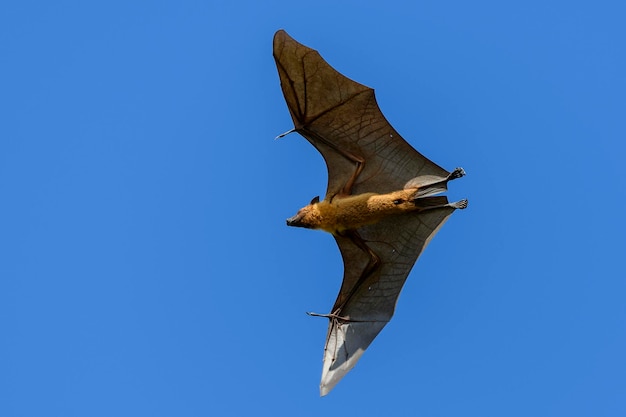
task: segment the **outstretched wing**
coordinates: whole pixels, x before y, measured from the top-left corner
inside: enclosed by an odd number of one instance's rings
[[[426,197],[447,190],[447,181],[463,175],[463,170],[456,170],[451,174],[420,154],[397,133],[384,117],[375,100],[374,90],[351,80],[338,72],[322,59],[318,52],[299,43],[282,30],[274,35],[274,54],[284,95],[297,132],[303,135],[324,157],[328,171],[328,184],[326,199],[332,199],[336,194],[348,192],[355,194],[370,192],[382,194],[406,188],[424,189],[420,197],[430,198],[438,208],[400,217],[389,217],[376,224],[357,229],[356,235],[335,235],[344,263],[345,270],[341,289],[331,313],[325,349],[322,379],[320,391],[325,396],[355,364],[372,341],[392,317],[399,294],[413,265],[430,240],[456,208],[463,208],[464,204],[448,205],[446,197]],[[376,267],[372,267],[373,254],[380,260]]]
[[[381,266],[369,275],[363,275],[370,260],[369,256],[348,237],[335,236],[344,262],[344,278],[340,292],[333,308],[326,341],[322,378],[320,388],[321,395],[326,395],[355,364],[369,345],[392,317],[402,288],[412,267],[423,250],[455,209],[454,207],[442,207],[411,216],[397,217],[389,217],[379,223],[359,229],[359,235],[369,248],[380,257]],[[436,197],[443,202],[446,197]]]
[[[273,50],[285,99],[295,125],[295,130],[302,134],[324,156],[328,171],[327,199],[331,198],[342,190],[355,173],[358,160],[363,163],[362,169],[351,189],[353,194],[368,192],[384,193],[402,189],[407,182],[415,177],[428,175],[445,179],[450,173],[420,154],[397,133],[384,117],[375,100],[374,90],[347,78],[331,67],[316,51],[297,42],[281,29],[274,35]]]

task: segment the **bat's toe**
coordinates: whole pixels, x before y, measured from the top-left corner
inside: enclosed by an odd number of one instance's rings
[[[456,209],[463,209],[467,208],[468,204],[468,200],[467,199],[463,199],[463,200],[458,201],[450,204],[450,206]]]
[[[448,180],[451,180],[460,178],[466,175],[466,174],[463,168],[459,167],[458,167],[452,172],[451,172],[448,178]]]

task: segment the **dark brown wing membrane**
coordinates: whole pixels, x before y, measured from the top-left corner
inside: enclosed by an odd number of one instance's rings
[[[339,236],[335,237],[343,258],[345,267],[342,286],[332,311],[337,316],[330,321],[325,349],[324,364],[320,389],[323,396],[330,391],[335,385],[356,363],[362,354],[386,324],[392,318],[399,295],[408,275],[417,259],[429,242],[455,209],[451,207],[443,207],[400,219],[396,217],[390,217],[377,224],[359,229],[359,234],[369,247],[380,257],[381,263],[380,268],[368,276],[361,278],[368,264],[369,256],[356,245],[351,239]]]
[[[390,320],[393,315],[397,299],[411,269],[425,247],[455,209],[451,207],[442,207],[411,216],[389,217],[376,224],[359,229],[359,234],[369,247],[380,257],[381,263],[380,267],[362,282],[357,282],[363,269],[362,262],[342,255],[347,254],[351,257],[356,245],[350,241],[336,238],[345,264],[344,280],[338,297],[332,311],[341,308],[339,315],[354,320]],[[349,299],[344,298],[350,293]],[[353,287],[358,283],[358,288]]]
[[[436,207],[419,213],[388,217],[376,224],[349,231],[335,237],[344,261],[344,275],[342,285],[331,314],[327,315],[330,320],[325,349],[321,387],[321,394],[325,395],[352,368],[369,345],[392,317],[401,290],[413,265],[430,240],[456,208],[464,208],[467,202],[448,205],[446,197],[430,197],[446,190],[447,182],[464,174],[461,168],[450,173],[423,156],[407,143],[386,120],[375,101],[374,90],[351,80],[338,72],[322,59],[318,52],[299,43],[282,30],[274,36],[274,54],[284,95],[297,132],[303,135],[324,157],[328,171],[327,201],[338,194],[387,193],[405,188],[420,188],[418,196],[424,204],[428,198]]]
[[[385,193],[400,189],[412,178],[423,175],[433,175],[445,178],[449,173],[420,154],[399,135],[387,121],[378,107],[374,95],[374,90],[351,80],[335,70],[314,50],[299,43],[282,30],[274,35],[274,54],[285,99],[295,125],[295,129],[313,144],[324,157],[328,170],[327,198],[331,198],[341,190],[355,172],[356,164],[348,155],[365,162],[364,167],[351,190],[353,194],[368,192]]]

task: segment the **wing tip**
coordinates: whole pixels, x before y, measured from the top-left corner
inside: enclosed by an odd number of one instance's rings
[[[278,40],[283,40],[290,37],[284,29],[280,29],[276,31],[274,35],[274,42],[276,42]]]
[[[320,387],[320,397],[323,397],[330,393],[338,383],[352,368],[354,365],[354,363],[347,367],[343,366],[338,369],[331,370],[325,366],[321,380]]]
[[[276,53],[278,49],[280,49],[281,46],[285,44],[285,43],[290,37],[287,33],[287,32],[282,29],[280,29],[275,32],[273,39],[273,45],[274,53]]]

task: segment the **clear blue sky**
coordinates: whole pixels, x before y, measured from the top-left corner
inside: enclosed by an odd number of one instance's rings
[[[396,2],[204,1],[2,2],[0,19],[0,416],[257,416],[385,415],[510,417],[626,415],[626,181],[624,171],[626,151],[626,7],[622,1],[449,1]],[[447,169],[463,165],[468,176],[451,184],[450,200],[468,197],[471,206],[451,218],[417,263],[400,298],[396,314],[350,374],[325,399],[317,395],[327,320],[305,316],[305,311],[327,312],[334,302],[343,271],[340,256],[331,235],[286,227],[284,220],[326,188],[326,172],[321,156],[298,134],[274,142],[274,137],[292,127],[271,54],[272,35],[279,27],[318,51],[340,72],[375,89],[380,106],[395,128],[417,149]]]

